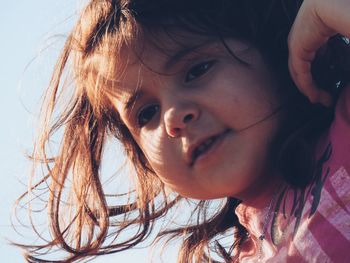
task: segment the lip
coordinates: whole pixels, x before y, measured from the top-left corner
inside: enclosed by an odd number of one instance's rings
[[[227,133],[228,133],[232,130],[230,129],[225,129],[223,132],[217,133],[206,137],[199,140],[190,146],[189,149],[186,154],[186,159],[190,166],[193,166],[198,160],[203,158],[213,150],[217,146],[218,146]],[[209,149],[205,151],[205,152],[194,159],[193,158],[194,151],[203,143],[213,137],[214,137],[215,137],[216,141],[211,145]]]

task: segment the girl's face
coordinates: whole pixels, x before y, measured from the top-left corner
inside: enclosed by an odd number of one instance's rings
[[[164,50],[162,51],[150,44],[145,45],[140,59],[132,52],[124,51],[123,56],[130,61],[121,71],[116,82],[118,87],[111,90],[111,101],[157,175],[166,185],[183,196],[200,199],[208,199],[232,196],[239,198],[253,190],[258,182],[266,181],[271,172],[269,157],[271,143],[279,126],[279,115],[275,114],[264,120],[263,119],[279,107],[280,100],[276,94],[276,85],[266,64],[256,49],[246,43],[230,39],[226,40],[227,45],[236,56],[250,65],[245,65],[232,56],[220,41],[201,41],[189,38],[179,43],[164,37],[162,43]]]

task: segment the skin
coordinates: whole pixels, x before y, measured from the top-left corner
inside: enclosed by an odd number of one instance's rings
[[[170,58],[183,46],[161,37],[163,49],[169,52],[162,52],[151,45],[146,44],[141,55],[142,62],[126,49],[123,53],[129,63],[121,69],[122,73],[116,81],[118,87],[110,90],[110,100],[142,150],[157,175],[168,187],[184,196],[199,199],[210,199],[231,196],[248,201],[270,192],[276,175],[269,159],[271,143],[278,129],[281,114],[272,114],[282,103],[277,91],[277,86],[270,71],[257,50],[245,43],[227,39],[227,44],[237,56],[250,64],[248,67],[231,56],[220,42],[195,40],[184,37],[186,44],[200,43],[200,48],[188,53],[184,57]],[[206,155],[199,158],[193,163],[186,159],[186,154],[193,145],[202,140],[207,139],[216,134],[221,137]],[[136,91],[143,93],[130,106],[129,110],[125,109],[126,103]]]
[[[318,89],[313,80],[310,72],[311,64],[319,48],[326,43],[329,38],[337,33],[350,37],[350,0],[304,0],[302,5],[295,20],[289,35],[288,41],[289,49],[289,66],[292,77],[301,92],[307,96],[312,103],[321,103],[328,107],[333,104],[331,96],[324,91]]]

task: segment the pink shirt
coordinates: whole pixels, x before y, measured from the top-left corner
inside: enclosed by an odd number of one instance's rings
[[[295,262],[299,263],[306,262],[323,262],[345,263],[350,262],[350,84],[343,91],[336,105],[335,118],[330,128],[320,140],[317,146],[316,156],[319,161],[318,166],[320,174],[320,179],[307,188],[302,199],[300,192],[295,197],[292,189],[287,188],[279,207],[286,206],[287,216],[292,209],[293,197],[300,201],[292,216],[283,217],[281,212],[276,213],[274,219],[269,222],[266,235],[266,239],[261,242],[257,239],[261,235],[268,208],[258,209],[241,204],[237,207],[236,212],[242,225],[247,228],[253,241],[242,246],[242,252],[240,256],[240,262],[258,262],[259,258],[264,262]],[[262,253],[258,253],[261,245]],[[303,207],[301,211],[297,208]]]

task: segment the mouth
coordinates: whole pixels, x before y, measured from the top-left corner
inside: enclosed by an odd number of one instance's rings
[[[212,136],[201,141],[196,145],[194,146],[190,152],[190,166],[193,166],[197,159],[211,150],[225,135],[231,131],[230,129],[226,129],[225,131],[219,134]]]

